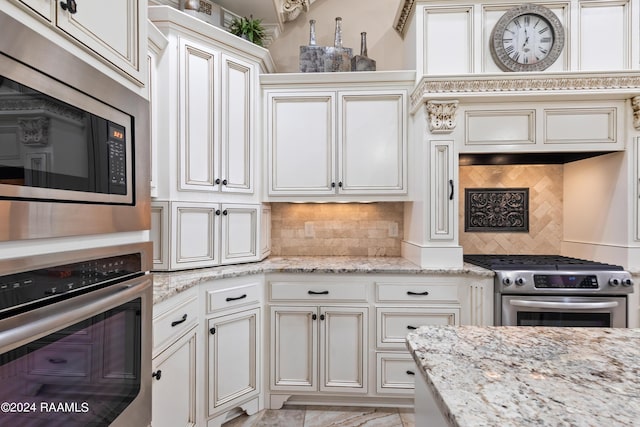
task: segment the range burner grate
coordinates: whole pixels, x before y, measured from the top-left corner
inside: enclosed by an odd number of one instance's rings
[[[555,270],[559,271],[584,270],[614,270],[619,271],[625,269],[621,266],[608,264],[587,260],[556,255],[483,255],[471,254],[469,255],[464,255],[464,261],[488,269],[496,271],[503,270]]]

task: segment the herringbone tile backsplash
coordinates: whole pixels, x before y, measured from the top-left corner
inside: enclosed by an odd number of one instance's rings
[[[465,253],[526,254],[559,254],[563,228],[562,218],[563,212],[563,165],[509,165],[507,166],[461,166],[459,170],[460,189],[459,226],[459,241]],[[495,232],[464,232],[465,201],[463,196],[465,188],[529,188],[529,233]]]

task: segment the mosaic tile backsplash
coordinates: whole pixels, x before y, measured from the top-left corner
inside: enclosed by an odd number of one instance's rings
[[[284,203],[272,203],[271,254],[279,256],[387,256],[394,257],[401,256],[401,243],[403,235],[403,226],[404,204],[399,202],[361,204],[317,203],[306,204]]]
[[[526,254],[560,254],[563,225],[563,165],[508,165],[506,166],[461,166],[459,170],[460,190],[462,195],[467,188],[529,188],[529,232],[481,232],[465,231],[465,198],[461,196],[459,200],[459,241],[465,253]]]

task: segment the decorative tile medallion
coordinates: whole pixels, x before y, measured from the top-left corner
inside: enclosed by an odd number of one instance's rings
[[[529,188],[466,188],[465,193],[465,231],[470,232],[529,232]]]

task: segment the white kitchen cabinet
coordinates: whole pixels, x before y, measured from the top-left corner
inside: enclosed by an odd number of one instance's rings
[[[267,50],[246,42],[227,32],[168,6],[153,6],[148,8],[150,20],[170,42],[158,67],[158,76],[165,83],[158,87],[155,95],[160,104],[156,119],[158,123],[158,169],[165,172],[158,179],[157,199],[194,202],[226,202],[255,203],[259,201],[259,192],[256,187],[257,159],[256,133],[260,122],[257,117],[259,85],[258,74],[271,70],[271,60]]]
[[[413,363],[406,347],[406,337],[408,333],[424,325],[460,325],[465,324],[483,326],[492,325],[493,309],[492,298],[493,280],[489,277],[484,279],[464,277],[453,275],[443,275],[434,277],[412,278],[393,276],[382,278],[376,278],[375,288],[376,336],[375,350],[376,354],[376,392],[381,395],[408,396],[413,394],[414,372]]]
[[[218,427],[226,421],[230,414],[240,409],[251,415],[255,413],[264,406],[261,402],[262,372],[262,324],[261,317],[264,286],[263,276],[250,276],[211,281],[204,283],[201,288],[201,299],[207,319],[206,330],[206,350],[205,363],[208,369],[205,376],[206,404],[205,415],[208,427]]]
[[[236,58],[208,45],[184,38],[179,39],[179,69],[176,74],[182,77],[179,103],[180,159],[180,190],[195,191],[249,193],[253,191],[253,99],[254,65]]]
[[[96,0],[83,0],[79,1],[65,0],[61,1],[43,0],[20,0],[28,12],[49,23],[49,29],[54,37],[69,40],[76,46],[84,47],[84,52],[89,53],[102,62],[109,64],[122,75],[126,76],[140,86],[146,85],[146,60],[147,0],[113,0],[105,7],[104,2]]]
[[[614,151],[625,150],[625,101],[616,100],[584,101],[557,101],[506,103],[460,104],[458,115],[458,123],[462,126],[453,133],[460,142],[460,153],[555,153]]]
[[[177,202],[152,202],[152,221],[151,238],[154,243],[154,270],[176,270],[252,261],[258,260],[259,218],[260,205]]]
[[[260,310],[256,308],[227,315],[214,317],[208,320],[208,355],[207,359],[208,367],[208,415],[213,416],[220,412],[233,408],[239,401],[258,396],[259,390],[259,342],[258,335],[260,331]]]
[[[457,155],[455,151],[454,141],[446,141],[430,140],[431,156],[430,180],[431,210],[430,233],[431,240],[456,240],[458,226],[457,215],[458,198],[456,193],[457,171]]]
[[[271,206],[263,204],[261,207],[261,212],[260,245],[260,258],[263,259],[270,255],[271,251]]]
[[[194,327],[177,341],[153,359],[152,420],[152,427],[191,427],[196,425],[196,328]]]
[[[368,307],[321,306],[317,307],[309,306],[271,306],[271,391],[286,391],[292,393],[316,391],[334,393],[367,393]]]
[[[266,137],[268,147],[267,168],[268,195],[271,200],[293,200],[308,198],[356,200],[364,196],[373,197],[377,200],[402,200],[407,193],[407,107],[408,87],[401,78],[407,78],[401,73],[395,82],[377,81],[372,74],[358,77],[368,79],[366,89],[360,82],[334,80],[330,85],[325,80],[314,82],[313,77],[297,80],[272,75],[261,78],[265,102]]]
[[[196,394],[197,386],[196,363],[197,355],[198,297],[197,288],[192,288],[154,305],[153,310],[153,350],[152,427],[184,427],[196,425]]]
[[[268,293],[271,304],[270,309],[270,372],[271,408],[280,407],[291,394],[317,393],[330,395],[337,393],[368,394],[368,360],[369,332],[367,296],[368,281],[361,278],[342,277],[337,279],[317,278],[305,275],[289,276],[270,276],[268,283]]]

